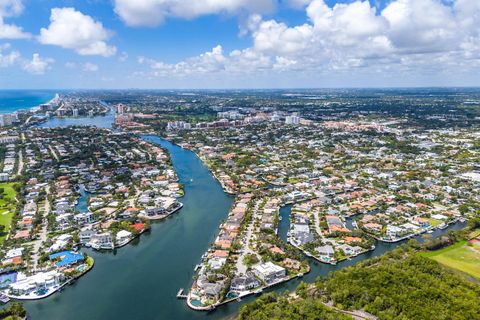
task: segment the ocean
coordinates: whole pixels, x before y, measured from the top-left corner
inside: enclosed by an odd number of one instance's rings
[[[0,90],[0,114],[11,113],[17,110],[22,109],[29,109],[31,108],[47,102],[54,98],[56,91],[48,90]]]

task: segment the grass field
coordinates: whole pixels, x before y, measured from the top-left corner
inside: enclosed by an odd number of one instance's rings
[[[429,223],[432,227],[436,227],[442,223],[442,221],[431,218],[429,219]]]
[[[467,241],[462,241],[441,250],[420,253],[420,255],[434,260],[450,268],[463,272],[480,280],[480,251],[476,247],[472,247],[468,245]]]
[[[13,216],[15,210],[16,202],[16,192],[13,187],[15,185],[12,183],[0,183],[0,188],[4,189],[3,195],[0,195],[0,224],[5,226],[5,231],[0,237],[0,244],[2,243],[8,233],[8,231],[10,228],[11,220]]]

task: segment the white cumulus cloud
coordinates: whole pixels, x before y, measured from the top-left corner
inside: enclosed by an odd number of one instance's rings
[[[15,64],[19,60],[21,56],[19,52],[17,51],[11,51],[11,47],[9,43],[1,45],[0,46],[0,68],[3,67],[9,67]],[[8,50],[10,52],[4,52]]]
[[[55,8],[51,10],[50,25],[46,28],[41,29],[38,39],[40,43],[44,44],[55,45],[68,49],[72,49],[81,55],[98,55],[106,57],[116,54],[116,47],[109,45],[106,41],[111,37],[111,32],[104,28],[102,23],[93,19],[93,18],[78,11],[73,8]]]
[[[209,52],[171,64],[143,57],[139,61],[150,68],[141,75],[162,77],[191,75],[210,76],[226,76],[221,79],[231,79],[240,74],[245,78],[260,75],[276,79],[276,73],[289,73],[289,75],[303,75],[307,78],[319,75],[362,75],[357,79],[376,79],[380,76],[396,78],[407,77],[443,76],[452,73],[480,74],[480,0],[391,0],[381,11],[367,0],[359,0],[340,3],[330,6],[323,0],[310,0],[308,1],[289,1],[304,7],[306,22],[298,25],[291,25],[275,19],[265,19],[260,15],[255,13],[242,20],[240,25],[241,35],[250,35],[252,39],[252,46],[225,53],[220,45]]]
[[[22,28],[13,24],[6,24],[3,20],[7,17],[14,17],[20,15],[23,11],[24,7],[21,0],[0,0],[0,39],[24,39],[32,37],[29,33],[24,32]]]
[[[33,74],[40,75],[44,74],[45,72],[51,68],[51,66],[54,62],[54,60],[50,58],[42,58],[38,53],[34,53],[32,59],[32,60],[24,62],[23,69]]]
[[[231,14],[235,14],[244,12],[251,13],[261,13],[270,12],[276,7],[276,0],[195,0],[191,1],[181,0],[114,0],[115,11],[126,24],[132,26],[156,26],[162,23],[168,16],[189,19],[204,15],[224,13]]]

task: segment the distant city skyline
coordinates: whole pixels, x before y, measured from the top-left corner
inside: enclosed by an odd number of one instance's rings
[[[373,0],[369,1],[299,0],[94,0],[0,0],[0,89],[160,89],[297,88],[404,87],[476,87],[480,85],[480,0]]]

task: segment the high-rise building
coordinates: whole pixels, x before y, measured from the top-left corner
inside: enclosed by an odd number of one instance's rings
[[[122,104],[118,104],[117,107],[117,113],[120,114],[124,114],[125,112],[125,106]]]
[[[295,125],[299,124],[300,120],[300,118],[299,117],[295,115],[290,115],[292,116],[287,116],[285,120],[286,125],[287,124],[291,124]]]
[[[2,114],[4,115],[0,115],[0,127],[11,126],[14,120],[14,117],[10,114]]]

